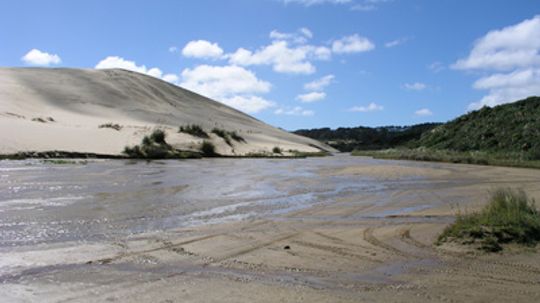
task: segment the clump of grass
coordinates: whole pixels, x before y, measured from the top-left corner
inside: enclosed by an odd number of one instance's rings
[[[511,243],[516,243],[526,245],[534,245],[540,241],[540,214],[536,208],[534,200],[529,198],[524,191],[505,188],[494,191],[491,196],[489,202],[481,211],[468,214],[458,214],[456,220],[452,225],[448,226],[438,238],[437,244],[452,241],[460,241],[464,244],[477,244],[479,249],[490,252],[496,252],[502,250],[502,244]]]
[[[205,156],[210,157],[215,156],[218,154],[215,152],[215,148],[214,144],[209,141],[206,141],[206,140],[201,144],[201,148],[200,149],[202,154]]]
[[[141,144],[132,147],[126,146],[124,149],[124,154],[131,158],[144,159],[174,159],[197,158],[201,156],[196,153],[176,150],[166,142],[166,135],[164,131],[157,129],[149,136],[145,136],[142,140]]]
[[[302,158],[311,157],[325,157],[330,155],[330,153],[324,151],[312,152],[304,152],[290,149],[288,152],[292,153],[294,157]]]
[[[46,164],[61,165],[75,165],[80,164],[85,165],[89,162],[85,160],[76,161],[78,160],[57,159],[46,159],[42,161]]]
[[[282,149],[280,147],[276,146],[272,149],[273,154],[274,153],[275,154],[282,154]]]
[[[109,128],[113,129],[117,131],[120,131],[122,128],[122,126],[118,124],[112,123],[104,123],[106,124],[102,124],[97,127],[100,128]]]
[[[229,131],[222,129],[217,128],[213,128],[211,132],[222,138],[228,145],[232,147],[233,145],[231,140],[233,140],[239,142],[246,142],[246,140],[242,137],[235,131]]]
[[[235,131],[230,131],[232,132],[229,132],[231,138],[236,141],[239,142],[244,142],[245,144],[246,140]]]
[[[181,132],[189,134],[196,137],[203,138],[209,138],[208,134],[204,131],[202,127],[198,125],[192,124],[193,125],[180,126],[178,132]]]

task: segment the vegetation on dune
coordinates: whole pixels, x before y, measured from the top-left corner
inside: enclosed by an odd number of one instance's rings
[[[192,124],[193,125],[180,126],[178,132],[181,132],[189,134],[193,136],[206,139],[206,138],[210,138],[209,137],[208,133],[204,131],[202,127],[198,125]]]
[[[293,157],[301,158],[314,157],[325,157],[331,155],[329,152],[324,151],[310,152],[306,152],[295,150],[289,150],[287,151],[293,154]]]
[[[340,128],[333,130],[329,128],[325,128],[306,130],[308,129],[294,131],[294,133],[314,139],[325,143],[343,152],[349,152],[355,150],[374,150],[391,148],[399,146],[409,145],[416,140],[420,139],[421,135],[440,125],[440,123],[426,123],[410,126],[388,126],[372,128],[368,127]]]
[[[229,131],[222,129],[217,128],[213,128],[211,132],[222,138],[229,146],[233,146],[231,139],[232,140],[239,142],[246,142],[244,138],[234,131]]]
[[[202,142],[201,147],[200,149],[202,154],[207,157],[212,157],[217,155],[214,144],[209,141],[206,141],[206,140]]]
[[[274,153],[275,154],[282,154],[282,149],[280,147],[276,146],[272,149],[273,154]]]
[[[445,242],[457,241],[463,244],[470,244],[477,245],[479,249],[490,252],[496,252],[502,250],[502,244],[513,243],[533,246],[540,241],[540,214],[536,208],[534,200],[529,198],[523,190],[499,189],[493,192],[487,205],[480,211],[467,214],[458,213],[455,223],[447,227],[439,237],[436,244],[440,245]]]
[[[176,150],[166,142],[166,135],[164,131],[157,129],[149,136],[145,136],[142,140],[141,144],[131,147],[126,146],[124,150],[124,154],[131,158],[144,159],[177,159],[196,158],[200,158],[200,154],[192,152]]]
[[[122,128],[122,126],[118,124],[112,123],[104,123],[106,124],[102,124],[97,127],[100,128],[109,128],[113,129],[117,131],[120,131]]]

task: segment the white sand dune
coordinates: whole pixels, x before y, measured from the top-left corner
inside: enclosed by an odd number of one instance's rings
[[[332,148],[311,139],[292,134],[268,125],[252,117],[220,103],[179,87],[146,75],[119,69],[103,70],[84,69],[0,68],[0,154],[7,154],[30,151],[59,151],[119,155],[125,146],[139,144],[143,136],[158,128],[165,130],[167,134],[167,142],[179,149],[197,150],[203,139],[177,132],[179,125],[198,124],[208,132],[214,127],[236,132],[245,139],[246,143],[234,142],[232,148],[220,138],[212,134],[210,140],[216,145],[218,153],[226,155],[244,155],[248,153],[269,152],[276,146],[284,150],[295,150],[309,152],[322,150],[334,151]],[[107,123],[119,124],[123,127],[119,130],[98,127]]]

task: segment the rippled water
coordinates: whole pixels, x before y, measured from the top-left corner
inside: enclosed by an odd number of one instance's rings
[[[178,227],[258,218],[282,214],[318,204],[331,203],[337,198],[370,193],[384,193],[384,189],[408,185],[412,181],[388,182],[383,183],[363,177],[324,176],[319,173],[320,169],[340,167],[351,165],[372,165],[380,161],[363,158],[344,156],[288,160],[264,159],[215,159],[176,161],[135,162],[115,160],[90,162],[86,164],[68,165],[47,164],[38,160],[18,161],[0,161],[0,246],[7,246],[75,240],[96,241],[119,238],[138,233],[162,230]]]

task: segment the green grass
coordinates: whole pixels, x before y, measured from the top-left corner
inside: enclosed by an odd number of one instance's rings
[[[235,131],[229,131],[222,129],[217,128],[213,128],[211,132],[222,138],[228,145],[232,147],[233,145],[231,140],[232,140],[245,143],[247,141],[242,137]]]
[[[124,148],[124,152],[129,158],[142,159],[177,159],[198,158],[202,157],[199,153],[176,150],[166,142],[166,135],[164,131],[157,129],[149,136],[145,136],[142,140],[141,144],[131,147],[127,146]]]
[[[353,151],[350,155],[357,156],[368,156],[380,159],[394,159],[403,160],[426,161],[456,163],[486,165],[531,168],[540,168],[540,160],[536,160],[530,157],[528,153],[516,152],[499,152],[477,151],[464,151],[442,150],[421,148],[411,149],[401,148],[403,149],[393,149],[370,151]]]
[[[507,188],[497,190],[492,193],[488,204],[480,211],[467,214],[458,213],[455,223],[447,227],[438,238],[436,244],[441,244],[445,242],[458,241],[464,244],[469,244],[478,245],[478,249],[490,252],[496,252],[502,250],[501,244],[514,243],[532,246],[540,241],[540,215],[535,206],[534,200],[529,198],[523,190],[515,190]]]
[[[282,149],[280,147],[276,146],[272,149],[273,154],[274,153],[275,154],[282,154]]]
[[[209,138],[208,133],[204,131],[202,127],[198,125],[192,124],[193,125],[180,126],[179,128],[179,132],[181,132],[189,134],[193,136],[206,139],[207,138]]]

